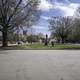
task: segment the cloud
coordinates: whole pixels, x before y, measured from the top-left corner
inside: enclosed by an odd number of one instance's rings
[[[38,26],[33,26],[33,28],[34,28],[36,33],[43,33],[44,35],[48,34],[49,37],[50,35],[49,28],[46,26],[36,25]]]
[[[41,19],[48,20],[51,18],[48,16],[41,16]]]
[[[63,16],[73,16],[75,14],[75,10],[76,11],[80,4],[74,3],[67,4],[61,3],[55,3],[54,5],[54,9],[58,9],[64,13]]]
[[[37,26],[32,26],[33,29],[41,30],[45,30],[48,31],[48,27],[43,25],[35,25]]]
[[[42,29],[40,30],[45,29],[43,26],[37,25],[39,26],[33,26],[33,28],[38,29]]]
[[[76,3],[72,3],[68,0],[63,0],[63,2],[58,2],[58,0],[53,0],[55,1],[51,3],[49,0],[40,0],[41,2],[39,6],[39,9],[43,11],[49,11],[53,9],[53,10],[56,9],[60,10],[61,11],[63,16],[73,16],[75,12],[79,6],[80,4]],[[49,18],[47,17],[42,16],[43,19],[47,20]]]
[[[44,11],[48,11],[53,8],[53,6],[49,1],[45,0],[39,0],[41,1],[39,7],[40,10]]]

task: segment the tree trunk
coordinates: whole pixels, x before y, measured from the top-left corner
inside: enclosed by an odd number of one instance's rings
[[[8,45],[7,34],[7,29],[4,28],[2,34],[3,39],[2,40],[2,45],[3,47],[7,47]]]

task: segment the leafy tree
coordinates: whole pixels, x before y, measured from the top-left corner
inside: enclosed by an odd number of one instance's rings
[[[75,13],[73,17],[73,22],[72,26],[71,33],[68,37],[68,40],[71,42],[75,42],[80,43],[80,8],[79,6]]]
[[[13,30],[13,31],[17,29],[17,27],[20,27],[28,25],[26,26],[29,27],[32,25],[33,25],[34,22],[38,20],[38,15],[39,17],[38,13],[39,14],[37,7],[39,3],[39,0],[0,0],[0,31],[2,32],[2,36],[3,40],[2,39],[3,45],[3,47],[6,47],[8,44],[8,32],[12,30]]]
[[[80,43],[80,18],[74,18],[73,25],[71,30],[71,34],[69,36],[69,41],[75,42],[79,43],[78,42]]]
[[[71,29],[72,19],[69,17],[52,17],[54,18],[50,19],[49,23],[50,25],[49,26],[51,31],[55,38],[56,37],[59,41],[60,39],[62,43],[64,43],[71,31]]]

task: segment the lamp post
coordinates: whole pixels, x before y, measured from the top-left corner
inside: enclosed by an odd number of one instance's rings
[[[48,35],[46,33],[45,45],[46,47],[48,44]]]

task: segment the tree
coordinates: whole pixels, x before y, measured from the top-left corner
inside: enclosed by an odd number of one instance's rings
[[[45,38],[45,35],[42,33],[38,33],[39,40],[40,39]]]
[[[75,13],[73,17],[73,23],[72,26],[73,24],[72,28],[71,33],[69,36],[69,41],[72,42],[77,42],[78,43],[79,42],[80,44],[80,8],[79,6]]]
[[[80,5],[75,12],[74,17],[76,18],[80,18]]]
[[[69,38],[71,41],[77,43],[75,42],[79,43],[78,42],[80,43],[80,18],[74,18],[73,25],[70,36],[69,37]]]
[[[0,0],[0,30],[2,33],[2,37],[3,41],[2,39],[3,47],[6,47],[8,44],[8,32],[12,30],[16,30],[18,26],[19,27],[26,26],[27,24],[27,27],[31,27],[29,26],[33,25],[34,22],[37,21],[38,17],[39,17],[38,12],[37,5],[38,7],[39,0]]]
[[[52,17],[54,18],[50,19],[49,23],[50,25],[49,26],[51,31],[55,38],[56,37],[58,39],[60,39],[62,43],[64,43],[66,39],[67,38],[69,33],[70,33],[71,29],[70,30],[71,26],[72,22],[71,23],[72,19],[69,17]]]
[[[27,41],[32,44],[34,42],[38,42],[39,40],[39,39],[38,35],[29,35],[31,36],[27,36]]]

